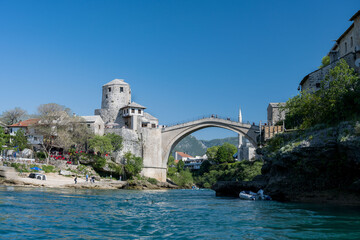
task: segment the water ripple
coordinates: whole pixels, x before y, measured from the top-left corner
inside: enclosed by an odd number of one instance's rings
[[[66,189],[52,189],[40,188],[36,189],[16,187],[10,188],[0,186],[0,238],[9,239],[190,239],[298,239],[360,239],[360,208],[309,204],[289,204],[274,202],[266,202],[244,201],[234,198],[225,198],[215,197],[213,192],[209,190],[201,191],[183,190],[161,191],[92,190]]]

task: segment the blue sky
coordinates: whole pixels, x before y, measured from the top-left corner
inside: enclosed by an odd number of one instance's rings
[[[204,115],[213,114],[236,118],[241,105],[244,120],[254,122],[266,119],[266,109],[269,102],[285,101],[298,93],[297,88],[302,78],[311,71],[315,70],[334,42],[352,24],[348,20],[360,7],[360,1],[213,1],[209,0],[119,1],[9,1],[0,0],[0,113],[18,106],[34,114],[40,104],[53,102],[70,107],[77,115],[90,115],[101,105],[101,86],[115,78],[122,78],[131,85],[133,100],[147,107],[148,112],[159,118],[160,124],[170,124],[184,121]],[[207,129],[194,134],[202,140],[236,135],[225,130]]]

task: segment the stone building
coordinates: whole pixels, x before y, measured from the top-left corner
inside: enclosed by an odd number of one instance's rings
[[[286,104],[284,103],[269,103],[267,110],[267,119],[268,125],[272,126],[279,122],[284,120],[285,118],[285,111],[281,111],[281,107],[282,107]]]
[[[166,181],[166,167],[162,166],[160,161],[162,152],[161,145],[161,129],[158,124],[158,119],[145,111],[146,107],[131,101],[131,90],[130,85],[121,79],[114,79],[114,80],[102,86],[102,94],[101,109],[95,109],[95,116],[99,116],[105,124],[104,134],[110,133],[114,133],[123,137],[123,146],[122,150],[114,153],[115,162],[122,163],[124,161],[123,157],[126,152],[130,152],[136,156],[143,158],[143,166],[142,174],[145,176],[155,178],[162,181]]]
[[[353,67],[357,73],[360,73],[360,10],[352,16],[349,20],[353,22],[349,28],[336,40],[336,42],[327,55],[329,56],[330,60],[330,64],[315,71],[310,73],[303,78],[299,85],[298,90],[305,91],[314,92],[320,89],[321,85],[321,82],[329,72],[329,70],[336,66],[336,65],[340,59],[344,59],[352,69]]]
[[[86,125],[90,130],[90,131],[96,135],[104,136],[104,130],[105,126],[104,122],[100,116],[96,115],[97,116],[81,116],[82,120],[83,118]]]
[[[100,115],[105,124],[105,128],[126,128],[131,129],[136,131],[143,127],[150,128],[158,128],[158,121],[159,120],[147,113],[144,113],[145,107],[137,103],[131,101],[131,89],[129,84],[125,82],[121,79],[114,79],[114,80],[102,86],[102,98],[101,109],[95,109],[95,115]]]

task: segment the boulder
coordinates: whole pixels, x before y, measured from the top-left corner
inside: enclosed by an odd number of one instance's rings
[[[59,173],[60,175],[69,176],[75,175],[75,174],[69,171],[65,170],[60,170]]]

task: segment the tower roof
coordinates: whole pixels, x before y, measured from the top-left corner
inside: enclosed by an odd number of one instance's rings
[[[128,83],[124,82],[124,79],[115,79],[113,80],[108,83],[102,86],[115,85],[129,85]]]

